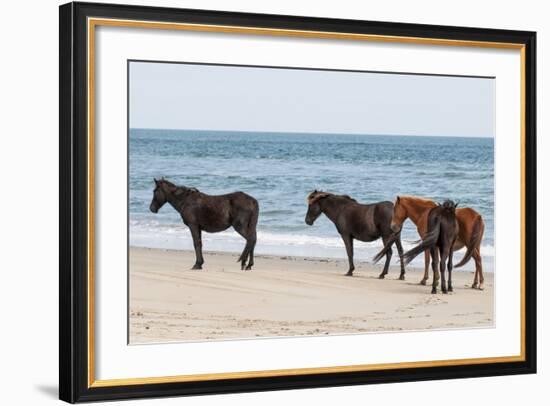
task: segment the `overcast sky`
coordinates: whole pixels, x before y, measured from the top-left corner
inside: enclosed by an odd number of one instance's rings
[[[131,62],[129,85],[130,128],[190,129],[252,131],[380,134],[494,137],[494,114],[495,96],[494,79],[327,71],[177,64],[141,62]]]

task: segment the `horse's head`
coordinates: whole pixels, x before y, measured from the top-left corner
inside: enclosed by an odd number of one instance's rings
[[[155,184],[155,188],[153,194],[153,198],[150,205],[150,212],[157,213],[160,209],[167,201],[167,196],[166,181],[163,179],[160,180],[154,179]]]
[[[311,226],[314,222],[320,215],[322,212],[320,205],[320,200],[330,195],[328,193],[315,190],[307,196],[308,210],[305,219],[306,224]]]
[[[393,232],[398,232],[400,231],[405,220],[407,219],[408,215],[407,211],[406,206],[403,199],[399,196],[397,196],[394,205],[392,218],[391,222],[390,227]]]
[[[458,202],[456,202],[456,203],[451,200],[448,199],[444,201],[443,204],[439,205],[440,206],[446,211],[449,213],[454,213],[458,204]]]

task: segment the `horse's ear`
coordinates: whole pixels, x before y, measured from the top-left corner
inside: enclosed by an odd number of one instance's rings
[[[400,196],[397,196],[396,199],[396,203],[400,203]]]
[[[315,196],[318,192],[317,189],[314,189],[313,191],[308,194],[306,198],[306,202],[309,204],[311,204]]]
[[[456,209],[459,203],[458,201],[454,204],[454,208]]]
[[[155,178],[154,179],[155,185],[158,186],[159,185],[159,181]]]

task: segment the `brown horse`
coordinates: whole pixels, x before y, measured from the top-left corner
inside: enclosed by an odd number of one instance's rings
[[[458,237],[453,247],[454,252],[466,246],[467,252],[463,258],[455,267],[457,268],[463,266],[473,257],[475,262],[476,269],[472,288],[477,288],[482,290],[484,281],[480,251],[480,246],[484,231],[485,226],[481,215],[471,208],[458,208],[456,211],[456,217],[459,227]],[[413,196],[397,196],[394,206],[391,228],[395,232],[401,231],[402,225],[408,217],[414,223],[421,238],[427,233],[428,225],[428,216],[431,209],[438,205],[431,200]],[[430,253],[427,249],[425,252],[425,267],[424,276],[420,283],[425,285],[429,276]],[[384,254],[385,248],[374,258],[379,260]]]
[[[256,227],[258,219],[259,209],[258,202],[252,197],[242,192],[236,192],[228,194],[214,196],[203,193],[194,188],[190,188],[183,186],[177,186],[163,178],[155,181],[155,187],[150,207],[151,212],[156,213],[167,201],[181,216],[183,221],[189,228],[192,236],[196,255],[196,261],[192,269],[201,269],[204,262],[202,251],[202,240],[201,235],[202,231],[213,233],[223,231],[232,226],[246,241],[246,245],[239,259],[243,270],[250,270],[254,264],[254,250],[256,243]]]
[[[346,275],[351,277],[355,268],[353,261],[353,239],[369,242],[382,238],[383,242],[389,249],[385,252],[386,260],[383,270],[378,278],[382,279],[387,275],[392,253],[391,245],[395,244],[401,259],[403,252],[399,232],[394,234],[391,228],[391,221],[393,209],[393,204],[388,201],[371,204],[360,204],[354,199],[346,195],[336,195],[328,192],[314,191],[307,196],[308,209],[305,219],[306,224],[311,226],[318,217],[323,213],[334,223],[343,240],[346,248],[349,264],[349,269]],[[401,271],[399,279],[405,280],[405,269],[403,261],[401,261]],[[393,237],[392,243],[388,245],[388,240]]]
[[[441,288],[443,293],[452,292],[453,245],[454,245],[458,235],[458,224],[456,218],[456,210],[457,204],[447,199],[442,205],[438,205],[429,211],[427,223],[427,231],[424,235],[421,242],[403,255],[403,259],[406,265],[421,253],[426,252],[429,248],[432,259],[433,278],[432,289],[432,294],[437,293],[438,280],[441,279]],[[445,280],[445,267],[448,271],[448,281]]]

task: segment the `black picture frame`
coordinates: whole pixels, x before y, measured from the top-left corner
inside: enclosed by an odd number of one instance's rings
[[[60,21],[59,48],[60,52],[59,91],[60,158],[59,165],[60,196],[59,309],[59,398],[69,403],[117,399],[228,393],[396,382],[536,373],[536,104],[536,32],[348,20],[151,7],[85,3],[69,3],[59,7]],[[525,52],[524,115],[525,149],[524,186],[525,268],[524,295],[525,316],[524,320],[525,356],[522,361],[351,372],[326,373],[189,382],[157,383],[100,387],[90,386],[88,376],[88,281],[86,277],[88,262],[88,239],[87,136],[88,115],[87,102],[87,19],[90,17],[267,28],[396,36],[421,38],[521,44]]]

